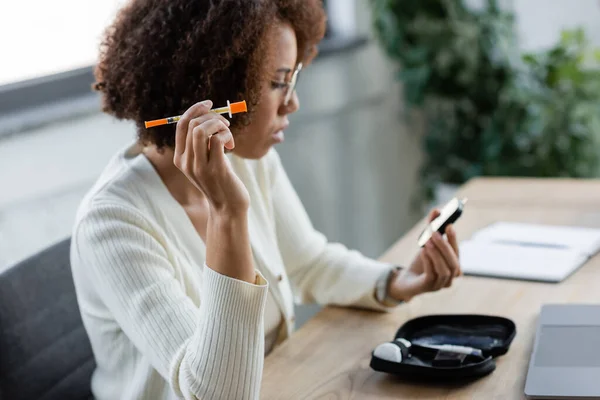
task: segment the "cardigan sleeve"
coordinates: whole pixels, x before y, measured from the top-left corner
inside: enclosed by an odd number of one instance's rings
[[[389,309],[375,299],[375,288],[377,281],[390,272],[393,266],[366,257],[357,251],[349,249],[338,243],[330,243],[323,234],[315,230],[281,163],[277,153],[273,150],[268,154],[274,219],[278,243],[287,272],[299,302],[316,302],[322,304],[353,306],[381,310]]]
[[[89,276],[99,297],[110,311],[121,329],[179,396],[186,399],[258,399],[264,356],[264,314],[268,285],[261,275],[255,285],[222,275],[203,264],[197,267],[203,271],[199,308],[186,295],[171,263],[160,236],[149,220],[136,210],[122,205],[104,204],[92,208],[75,226],[72,243],[72,266]]]

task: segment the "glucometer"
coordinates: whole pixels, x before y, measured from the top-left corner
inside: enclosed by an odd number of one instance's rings
[[[436,345],[421,345],[412,343],[406,339],[402,338],[396,338],[393,342],[383,343],[375,348],[373,355],[379,358],[390,362],[401,363],[414,356],[430,361],[432,366],[436,367],[454,367],[462,365],[466,361],[479,361],[485,359],[482,350],[466,346],[452,345],[448,344]]]
[[[429,223],[419,237],[418,242],[419,247],[423,247],[431,237],[435,231],[443,235],[447,226],[455,222],[462,214],[464,207],[468,200],[467,198],[462,198],[464,199],[452,198],[441,210],[439,216]]]

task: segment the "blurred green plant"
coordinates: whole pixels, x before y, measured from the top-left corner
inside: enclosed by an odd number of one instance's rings
[[[553,47],[537,53],[521,54],[516,39],[513,13],[498,6],[497,0],[487,0],[483,6],[474,9],[461,0],[371,0],[376,34],[386,53],[399,64],[406,106],[422,109],[426,119],[424,146],[426,158],[422,170],[424,188],[430,197],[437,183],[460,184],[475,176],[593,177],[600,174],[600,51],[591,51],[583,29],[562,32],[561,40]]]

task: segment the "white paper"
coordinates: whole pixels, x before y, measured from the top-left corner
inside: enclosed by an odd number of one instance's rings
[[[567,248],[585,253],[590,256],[596,253],[600,246],[600,229],[596,229],[579,227],[546,225],[504,222],[498,222],[487,227],[479,231],[473,236],[473,240],[492,242],[514,243],[517,244],[544,247]]]
[[[471,240],[460,243],[461,266],[465,274],[556,282],[560,282],[582,265],[600,249],[600,229],[500,222],[489,226],[475,233]]]
[[[461,267],[465,274],[512,278],[518,279],[537,280],[555,282],[561,281],[586,261],[588,257],[580,253],[571,250],[553,249],[545,249],[471,241],[461,243]]]

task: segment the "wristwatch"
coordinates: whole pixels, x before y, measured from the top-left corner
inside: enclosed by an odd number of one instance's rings
[[[387,307],[391,307],[396,306],[404,302],[403,301],[395,299],[389,295],[388,289],[392,280],[395,279],[401,269],[402,268],[398,266],[394,266],[388,273],[382,275],[376,284],[376,288],[375,295],[377,301],[383,305]]]

